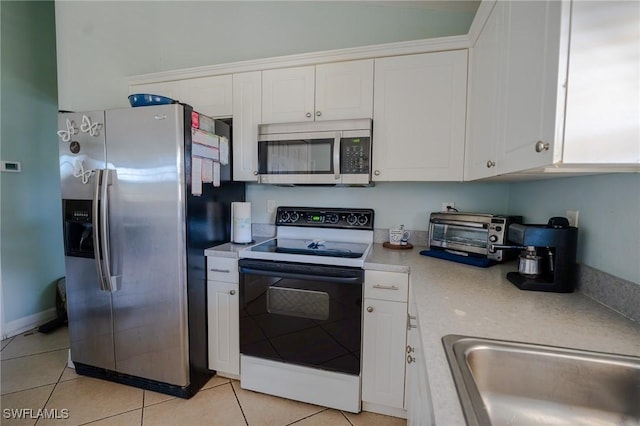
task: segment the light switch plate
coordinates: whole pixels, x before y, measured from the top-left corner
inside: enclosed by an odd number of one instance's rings
[[[573,227],[578,227],[579,210],[566,210],[566,217],[569,221],[569,225]]]

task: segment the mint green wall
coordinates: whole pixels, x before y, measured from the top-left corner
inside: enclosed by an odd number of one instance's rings
[[[60,197],[57,161],[58,149],[55,133],[57,129],[57,104],[54,5],[52,1],[34,2],[0,1],[1,28],[1,140],[0,153],[2,160],[21,161],[22,173],[2,173],[0,177],[0,234],[1,242],[0,253],[4,319],[5,325],[13,321],[54,307],[55,296],[53,282],[64,274],[61,228]]]
[[[56,18],[60,109],[87,110],[128,106],[126,77],[139,74],[312,52],[444,36],[466,34],[474,16],[474,12],[435,10],[411,6],[409,2],[399,2],[394,6],[388,6],[390,2],[302,1],[56,1]]]
[[[528,223],[545,223],[550,216],[564,216],[567,209],[579,211],[578,261],[592,267],[624,279],[640,284],[640,174],[635,174],[613,174],[554,179],[531,182],[511,183],[509,189],[509,211],[513,214],[522,214]]]

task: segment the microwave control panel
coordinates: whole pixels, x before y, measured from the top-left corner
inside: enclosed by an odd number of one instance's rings
[[[343,174],[369,174],[370,154],[370,137],[343,137],[341,140],[341,159],[340,172]]]

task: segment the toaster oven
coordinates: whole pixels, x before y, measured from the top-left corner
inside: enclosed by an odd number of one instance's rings
[[[509,226],[513,223],[522,223],[522,216],[511,216],[476,213],[450,212],[439,212],[430,214],[429,231],[429,245],[431,249],[444,250],[453,254],[465,256],[485,257],[489,260],[500,262],[514,256],[515,251],[493,250],[491,245],[503,245],[507,243],[507,234]]]

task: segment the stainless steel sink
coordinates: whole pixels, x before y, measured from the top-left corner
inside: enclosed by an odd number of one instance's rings
[[[469,425],[640,425],[640,358],[636,357],[498,340],[452,335],[447,335],[442,339],[466,420]]]

